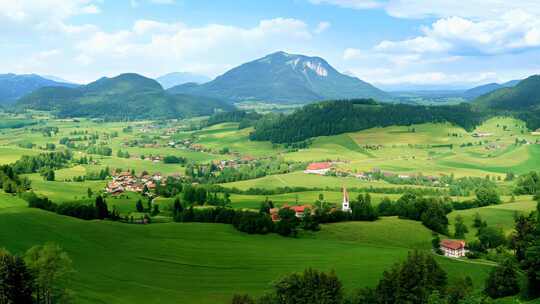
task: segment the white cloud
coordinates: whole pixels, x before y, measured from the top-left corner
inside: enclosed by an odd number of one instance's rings
[[[379,8],[383,9],[391,16],[401,18],[443,18],[455,16],[476,20],[492,19],[497,18],[509,11],[523,9],[532,14],[536,15],[540,15],[540,1],[536,0],[515,0],[511,1],[503,0],[468,0],[467,2],[452,0],[439,0],[435,1],[417,0],[308,0],[314,4],[322,4],[333,5],[341,7],[361,10]]]
[[[316,4],[323,4],[334,5],[345,8],[360,9],[369,9],[381,7],[384,5],[384,1],[372,0],[310,0],[311,3]]]
[[[321,21],[317,26],[314,31],[314,33],[319,34],[325,31],[329,28],[330,28],[331,24],[332,23],[325,21]]]
[[[456,55],[476,56],[481,55],[492,55],[517,52],[540,47],[540,20],[535,16],[523,11],[516,10],[507,12],[495,20],[473,21],[459,17],[450,17],[437,20],[431,26],[423,28],[423,35],[410,39],[398,41],[384,41],[375,46],[376,51],[388,53],[446,53]]]
[[[343,59],[345,60],[349,60],[358,59],[362,58],[363,54],[363,53],[360,49],[352,48],[346,48],[343,54]]]
[[[109,32],[99,30],[77,41],[75,47],[77,63],[85,65],[98,69],[125,71],[135,67],[145,71],[150,74],[157,74],[177,70],[197,72],[214,76],[236,65],[261,56],[267,53],[279,50],[292,50],[296,51],[312,38],[312,31],[307,24],[300,20],[287,18],[276,18],[267,20],[261,20],[256,26],[247,28],[220,24],[210,24],[199,27],[191,27],[182,23],[167,23],[150,20],[137,20],[129,30]]]
[[[175,0],[148,0],[152,3],[157,4],[174,4],[175,2]]]

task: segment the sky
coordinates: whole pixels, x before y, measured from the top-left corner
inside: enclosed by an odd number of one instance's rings
[[[486,83],[521,79],[540,72],[540,1],[536,0],[374,0],[0,0],[0,73],[53,75],[73,82],[87,83],[104,76],[110,77],[127,72],[135,72],[152,78],[171,72],[189,72],[215,77],[238,65],[278,51],[322,57],[340,71],[351,74],[385,89],[396,89],[410,87],[428,87],[461,88]]]

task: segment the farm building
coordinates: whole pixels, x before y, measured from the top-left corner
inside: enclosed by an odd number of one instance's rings
[[[316,174],[323,175],[327,173],[330,169],[332,165],[330,162],[319,162],[317,163],[313,163],[309,164],[304,173],[311,174]]]
[[[453,240],[445,239],[440,242],[440,247],[443,252],[445,256],[450,257],[458,258],[460,257],[464,257],[466,253],[466,250],[465,245],[466,245],[465,241],[459,240]]]

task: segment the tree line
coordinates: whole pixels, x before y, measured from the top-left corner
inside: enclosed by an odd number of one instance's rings
[[[289,115],[268,115],[259,120],[255,125],[255,131],[250,134],[250,139],[254,140],[271,141],[275,143],[289,143],[302,141],[311,137],[333,135],[376,127],[384,127],[394,125],[408,125],[432,122],[448,122],[462,127],[467,130],[471,130],[483,121],[484,115],[475,111],[469,104],[463,104],[448,106],[425,106],[401,104],[381,104],[369,99],[356,99],[354,100],[338,100],[306,105],[302,108]]]
[[[67,288],[73,272],[72,262],[67,253],[61,249],[58,245],[52,243],[48,243],[44,245],[31,247],[23,256],[14,255],[4,249],[0,249],[0,303],[5,304],[35,304],[68,303],[72,301],[72,292]]]

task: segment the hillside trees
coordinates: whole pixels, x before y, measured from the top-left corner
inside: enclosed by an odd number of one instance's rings
[[[337,134],[367,129],[373,127],[383,127],[393,125],[407,125],[430,122],[449,122],[470,130],[482,121],[483,115],[473,111],[470,105],[464,104],[452,106],[417,106],[401,104],[379,104],[369,99],[357,99],[353,100],[337,100],[307,105],[290,115],[268,116],[258,121],[255,126],[256,130],[249,136],[253,140],[269,140],[275,143],[289,143],[301,141],[312,137]]]
[[[67,302],[70,293],[66,287],[73,272],[72,262],[68,255],[58,245],[51,243],[33,247],[28,250],[24,257],[25,263],[35,279],[34,284],[35,289],[34,294],[35,303],[39,304],[60,303]]]
[[[33,292],[34,278],[21,257],[15,256],[3,249],[0,249],[0,303],[5,304],[29,304],[33,302],[32,295]]]
[[[516,266],[512,260],[506,260],[491,271],[485,283],[485,287],[484,291],[492,298],[498,298],[515,295],[520,291],[519,284],[518,271]]]

